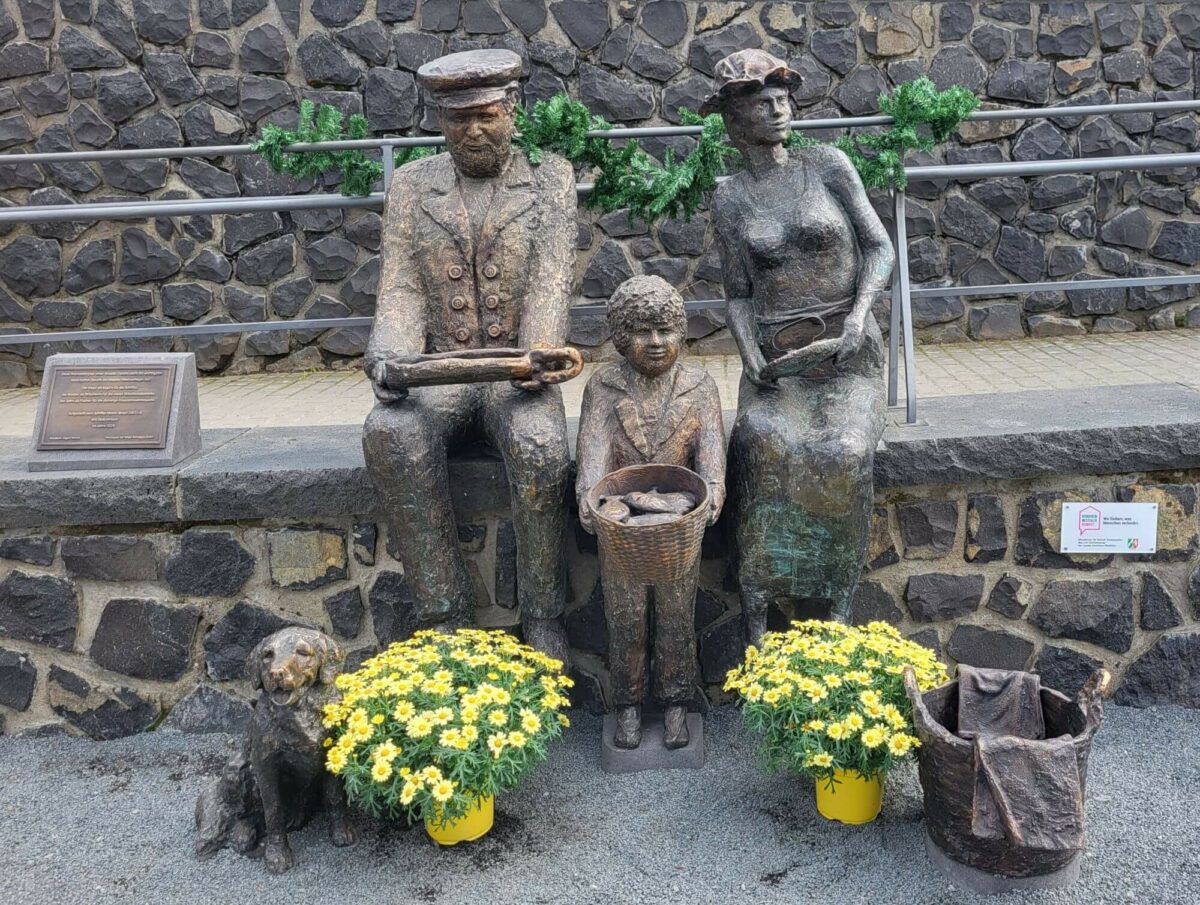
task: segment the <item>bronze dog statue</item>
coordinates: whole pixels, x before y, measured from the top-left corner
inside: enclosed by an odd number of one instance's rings
[[[329,815],[331,840],[336,847],[355,844],[359,833],[348,817],[345,797],[338,778],[324,770],[322,707],[336,698],[333,683],[346,656],[338,644],[320,631],[290,626],[263,639],[248,656],[246,670],[254,688],[260,691],[241,749],[228,760],[220,777],[199,797],[196,807],[196,854],[204,859],[230,844],[243,855],[255,851],[261,839],[267,868],[274,875],[289,870],[294,863],[286,832],[300,828],[322,804]]]

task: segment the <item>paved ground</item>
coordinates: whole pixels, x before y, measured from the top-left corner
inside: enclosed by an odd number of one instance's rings
[[[1200,901],[1200,851],[1195,844],[1195,817],[1200,808],[1200,723],[1194,711],[1171,708],[1142,711],[1111,707],[1093,750],[1088,780],[1088,852],[1080,882],[1065,890],[979,900],[946,883],[925,859],[921,797],[912,769],[890,777],[881,820],[856,829],[826,822],[815,813],[810,785],[791,778],[764,775],[755,767],[751,744],[731,711],[707,716],[710,757],[704,770],[612,777],[599,772],[598,719],[581,717],[548,762],[522,789],[499,800],[495,831],[475,845],[440,851],[420,831],[369,823],[357,848],[339,851],[328,843],[322,818],[292,838],[299,865],[282,879],[268,876],[260,863],[225,852],[203,863],[191,856],[192,809],[197,794],[217,770],[232,742],[226,736],[191,737],[161,732],[105,744],[73,739],[0,739],[0,902],[24,905],[108,905],[262,905],[447,903],[607,905],[788,903],[792,905],[900,905],[1036,903],[1040,905],[1185,905]]]
[[[917,399],[938,396],[1175,382],[1200,389],[1200,329],[1162,332],[927,346],[916,347]],[[362,423],[374,400],[364,377],[359,371],[208,378],[200,381],[200,402],[203,427],[260,427]],[[37,389],[0,390],[0,435],[31,437]],[[735,357],[711,356],[699,359],[717,380],[725,407],[735,408],[740,365]],[[564,396],[569,416],[577,415],[586,376],[564,385]]]

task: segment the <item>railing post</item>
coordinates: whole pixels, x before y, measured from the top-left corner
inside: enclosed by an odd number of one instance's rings
[[[383,191],[385,195],[388,193],[395,168],[394,163],[394,146],[390,144],[383,144],[381,148],[383,175]]]
[[[889,407],[898,404],[898,364],[901,303],[898,273],[898,263],[900,259],[899,242],[900,229],[899,224],[901,206],[900,193],[893,189],[891,193],[893,205],[893,238],[896,244],[896,265],[893,270],[892,277],[889,336],[887,403]]]
[[[899,325],[903,332],[906,397],[906,422],[912,424],[916,422],[916,390],[910,283],[906,215],[906,194],[902,188],[895,191],[896,258],[893,276],[893,292],[892,331],[889,338],[891,350],[896,350],[897,300],[899,301]],[[894,404],[894,399],[890,397],[889,402]],[[894,371],[888,375],[893,376]]]

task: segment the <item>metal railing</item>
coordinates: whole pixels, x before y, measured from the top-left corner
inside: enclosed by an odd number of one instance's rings
[[[394,171],[392,148],[444,145],[442,136],[386,137],[291,145],[289,151],[344,150],[378,150],[382,155],[384,191],[361,197],[320,194],[144,201],[107,201],[59,205],[25,205],[0,208],[0,224],[142,219],[161,217],[325,209],[381,208]],[[911,288],[909,275],[905,191],[891,192],[897,260],[893,278],[889,338],[888,405],[898,404],[898,368],[902,342],[905,367],[906,422],[915,424],[917,399],[911,302],[914,297],[1009,295],[1038,291],[1190,285],[1200,283],[1200,276],[1170,276]],[[909,179],[971,180],[1002,176],[1028,176],[1190,168],[1200,166],[1200,152],[1042,161],[905,167]],[[97,342],[144,338],[370,327],[372,317],[354,317],[153,327],[0,334],[0,348],[43,343]],[[11,153],[0,155],[0,166],[14,164],[86,163],[119,160],[240,156],[255,153],[251,144],[61,152]],[[1078,118],[1098,115],[1148,113],[1162,114],[1200,111],[1200,100],[1084,105],[976,111],[966,119],[974,123],[1047,118]],[[687,136],[701,133],[700,125],[620,128],[590,132],[591,136],[611,139]],[[887,125],[893,121],[886,115],[793,120],[792,130],[830,130]],[[724,298],[687,301],[687,311],[719,310],[725,306]],[[594,316],[604,314],[604,304],[573,305],[572,316]],[[577,184],[578,193],[585,196],[593,186],[585,181]]]

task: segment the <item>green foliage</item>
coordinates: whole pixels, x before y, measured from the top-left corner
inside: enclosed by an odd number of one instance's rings
[[[877,134],[854,135],[840,138],[833,144],[848,155],[867,188],[903,188],[907,183],[904,167],[904,156],[911,150],[929,150],[948,139],[962,122],[979,104],[978,98],[966,88],[956,85],[940,93],[928,78],[921,78],[898,86],[891,95],[880,95],[879,102],[881,111],[896,121]]]
[[[300,104],[297,127],[291,130],[272,124],[264,125],[260,139],[251,148],[262,155],[274,173],[291,175],[294,179],[320,178],[328,171],[341,171],[341,193],[348,196],[366,196],[382,175],[382,164],[368,157],[364,150],[289,152],[284,149],[293,144],[367,139],[368,122],[362,115],[352,115],[345,131],[341,112],[326,103],[316,108],[311,100],[305,99]],[[395,153],[395,166],[438,152],[434,147],[402,148]]]
[[[516,110],[517,137],[514,142],[536,166],[548,151],[562,156],[585,173],[594,173],[594,187],[584,204],[608,212],[627,208],[631,217],[652,222],[662,217],[690,219],[738,152],[726,143],[723,120],[718,113],[703,117],[681,109],[682,123],[703,127],[695,148],[681,160],[669,149],[660,165],[634,140],[614,141],[587,133],[608,131],[614,127],[565,94]],[[880,109],[896,121],[883,130],[836,139],[832,144],[847,154],[868,188],[904,188],[904,155],[910,150],[928,150],[947,140],[979,103],[974,93],[957,85],[940,93],[928,78],[920,78],[879,97]],[[324,104],[316,111],[311,101],[304,100],[295,131],[268,124],[253,149],[262,154],[275,173],[286,173],[298,179],[319,177],[331,170],[342,171],[341,189],[344,195],[367,195],[382,175],[382,166],[358,150],[326,152],[287,152],[284,148],[294,143],[366,138],[368,124],[362,116],[351,116],[345,133],[338,110]],[[395,151],[395,166],[438,153],[435,147],[412,147]],[[794,130],[786,142],[790,150],[822,143]]]
[[[831,784],[836,770],[853,771],[866,778],[884,775],[918,745],[911,722],[911,707],[903,685],[903,671],[910,667],[922,692],[946,682],[949,677],[933,651],[902,638],[895,628],[881,621],[858,626],[811,620],[793,623],[789,631],[765,633],[759,646],[747,647],[743,663],[728,672],[724,688],[740,695],[745,725],[760,737],[759,753],[767,770],[795,772]]]
[[[725,127],[717,114],[703,118],[685,113],[685,123],[703,126],[696,148],[681,161],[669,150],[660,166],[634,139],[618,142],[586,135],[588,131],[607,131],[613,127],[564,94],[547,100],[537,102],[531,110],[518,110],[517,123],[520,133],[517,142],[535,165],[546,151],[560,154],[585,171],[595,170],[594,186],[585,203],[590,207],[609,211],[628,209],[630,217],[652,222],[664,216],[690,218],[703,202],[706,194],[716,186],[716,177],[725,171],[725,160],[737,153],[723,142]]]

